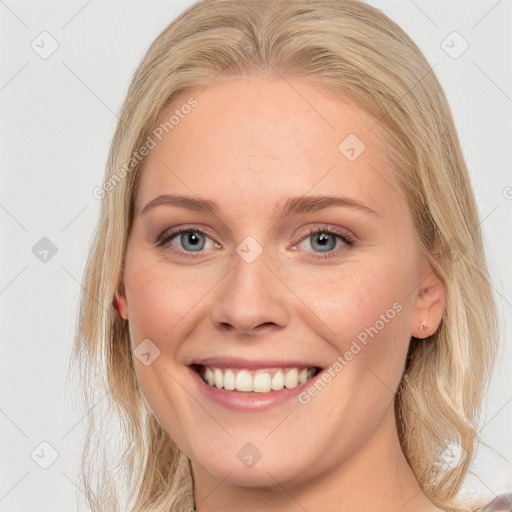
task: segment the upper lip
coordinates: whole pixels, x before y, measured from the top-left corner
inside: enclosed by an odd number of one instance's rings
[[[254,369],[273,368],[277,367],[284,368],[324,368],[323,366],[311,361],[285,360],[256,359],[250,360],[233,357],[218,357],[203,358],[199,359],[190,358],[185,362],[189,366],[198,365],[219,368],[248,369]]]

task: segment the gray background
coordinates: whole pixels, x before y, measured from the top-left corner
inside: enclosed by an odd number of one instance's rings
[[[1,347],[0,396],[0,512],[76,510],[75,492],[81,495],[76,483],[77,443],[83,431],[83,414],[72,390],[65,391],[66,367],[75,326],[77,304],[86,256],[100,206],[91,191],[101,184],[107,151],[121,103],[134,69],[153,38],[192,1],[105,1],[28,2],[0,0],[0,131],[2,185],[0,191],[0,223],[3,235],[0,268]],[[482,221],[489,265],[504,324],[504,337],[510,341],[512,306],[512,170],[512,99],[511,46],[512,6],[510,0],[448,1],[410,0],[393,1],[373,0],[372,4],[382,9],[412,36],[435,69],[449,99],[468,163]],[[466,486],[488,496],[512,485],[512,400],[512,345],[508,340],[490,390],[480,437],[484,442]],[[44,262],[41,250],[50,247]],[[54,43],[59,47],[47,57]]]

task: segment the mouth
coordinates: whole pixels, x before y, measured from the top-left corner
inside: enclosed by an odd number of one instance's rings
[[[280,367],[254,368],[237,368],[221,367],[212,365],[190,364],[190,368],[199,375],[203,382],[211,387],[228,391],[234,391],[250,393],[269,393],[286,389],[293,389],[308,382],[321,372],[323,368],[316,366],[298,366]]]

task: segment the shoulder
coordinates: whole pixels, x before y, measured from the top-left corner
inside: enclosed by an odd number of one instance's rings
[[[508,490],[510,491],[501,492],[490,502],[482,509],[482,512],[508,512],[512,511],[512,490]]]

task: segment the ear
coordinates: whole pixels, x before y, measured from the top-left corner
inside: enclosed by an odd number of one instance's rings
[[[445,308],[446,302],[445,288],[441,280],[435,273],[430,264],[425,262],[421,272],[418,287],[415,291],[416,296],[413,308],[413,322],[411,326],[411,335],[417,338],[425,338],[430,336],[436,332],[441,322]]]
[[[115,293],[114,300],[114,305],[118,312],[121,317],[126,320],[128,319],[128,310],[124,284],[122,276]]]

